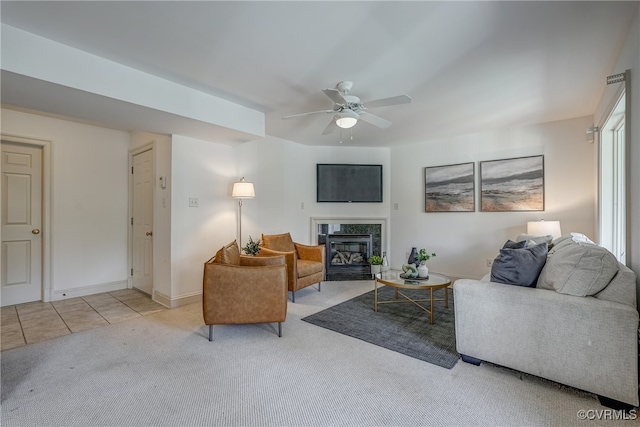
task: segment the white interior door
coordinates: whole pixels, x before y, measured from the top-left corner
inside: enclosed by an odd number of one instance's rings
[[[153,232],[153,149],[133,155],[132,216],[132,233],[133,237],[132,248],[132,279],[133,287],[151,295],[153,288],[152,242]]]
[[[42,222],[42,149],[37,147],[2,142],[1,150],[2,192],[1,227],[2,242],[0,298],[2,306],[42,300],[42,236],[41,232]]]

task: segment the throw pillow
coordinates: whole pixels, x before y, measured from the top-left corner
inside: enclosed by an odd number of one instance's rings
[[[596,243],[591,240],[585,235],[581,233],[573,232],[570,233],[570,234],[574,242],[581,242],[594,244]]]
[[[550,253],[544,270],[538,280],[537,287],[545,289],[552,289],[559,293],[577,296],[591,296],[603,290],[618,272],[618,262],[614,255],[604,248],[597,245],[583,242],[573,242],[570,238],[563,241]]]
[[[225,264],[240,265],[240,252],[239,247],[235,239],[234,241],[226,245],[217,252],[214,260],[216,263]]]
[[[553,241],[553,237],[552,235],[540,236],[532,235],[522,233],[524,234],[519,234],[516,239],[517,242],[524,241],[530,241],[530,240],[538,244],[545,242],[545,243],[549,244]]]
[[[517,249],[512,249],[506,248],[500,249],[500,253],[493,262],[491,272],[491,281],[500,283],[528,287],[535,287],[541,271],[545,264],[547,257],[547,243],[543,242],[534,246]]]
[[[519,242],[515,242],[511,240],[509,240],[504,244],[503,249],[520,249],[524,248],[530,245],[528,245],[528,241],[524,240]]]

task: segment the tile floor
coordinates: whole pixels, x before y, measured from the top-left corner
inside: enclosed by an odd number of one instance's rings
[[[50,302],[33,302],[0,308],[1,318],[1,350],[6,350],[114,323],[131,319],[166,309],[165,307],[155,302],[146,294],[130,289],[121,290]]]

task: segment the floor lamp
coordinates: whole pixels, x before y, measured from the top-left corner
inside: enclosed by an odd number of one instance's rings
[[[242,199],[255,198],[255,192],[253,184],[254,183],[246,182],[243,176],[240,181],[234,183],[232,193],[232,197],[238,199],[239,214],[238,217],[238,245],[242,248],[242,242],[241,238],[242,234],[242,228],[241,224],[242,216]]]

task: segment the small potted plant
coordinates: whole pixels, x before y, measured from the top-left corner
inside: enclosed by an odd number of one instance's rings
[[[244,252],[248,255],[255,256],[259,253],[260,249],[260,240],[254,242],[250,235],[249,240],[247,244],[243,247]]]
[[[418,277],[423,278],[428,277],[428,268],[426,265],[426,261],[433,257],[436,257],[436,253],[430,253],[432,254],[427,253],[426,249],[423,248],[419,250],[417,259],[421,263],[418,267]]]
[[[373,255],[367,259],[370,265],[371,271],[372,276],[373,276],[380,273],[381,271],[381,266],[383,262],[383,258],[377,255]]]

